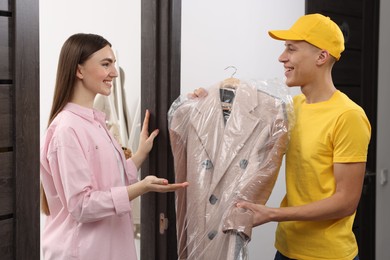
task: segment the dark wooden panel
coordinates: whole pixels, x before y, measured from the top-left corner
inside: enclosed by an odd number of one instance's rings
[[[11,33],[10,30],[12,28],[9,28],[10,20],[11,18],[9,17],[0,15],[0,35],[1,33],[0,42],[0,46],[5,46],[9,47],[10,43],[9,40],[10,38],[9,33]]]
[[[10,19],[12,18],[8,17],[0,16],[0,36],[1,34],[0,41],[0,80],[6,80],[11,79],[11,73],[12,75],[11,66],[11,55],[10,40],[10,36],[8,35],[12,34],[10,26]]]
[[[353,86],[339,85],[341,86],[337,86],[337,89],[344,93],[351,99],[358,104],[361,105],[362,101],[362,99],[361,88],[358,86]]]
[[[368,152],[367,170],[374,173],[376,172],[376,145],[377,141],[376,137],[377,129],[377,111],[378,89],[378,65],[379,33],[379,16],[380,0],[364,0],[364,24],[362,30],[364,34],[363,41],[362,72],[364,71],[362,82],[363,90],[362,88],[363,101],[362,106],[366,113],[370,121],[372,129],[371,139]],[[375,232],[370,234],[364,234],[370,244],[370,250],[374,251],[376,249],[372,247],[374,239],[370,240],[371,237],[375,238]],[[370,227],[367,226],[366,231],[370,232],[369,230],[375,227],[375,222],[369,222],[373,225]],[[372,185],[376,185],[374,181]],[[371,219],[375,220],[375,216]]]
[[[141,7],[141,89],[141,110],[149,109],[151,112],[150,129],[159,128],[160,132],[153,149],[142,167],[143,178],[148,174],[154,174],[169,179],[171,183],[174,181],[173,164],[167,129],[167,112],[171,103],[180,95],[180,45],[181,1],[177,0],[162,1],[154,0],[143,0]],[[151,193],[143,196],[141,202],[141,259],[156,259],[160,260],[177,259],[175,219],[174,194],[155,194]],[[158,226],[160,212],[169,220],[168,230],[160,235]]]
[[[361,50],[362,48],[362,40],[363,34],[362,36],[363,19],[361,18],[350,16],[341,16],[341,15],[324,12],[323,14],[329,16],[333,21],[337,23],[343,32],[344,37],[345,41],[345,46],[346,50]],[[343,58],[343,53],[342,56]]]
[[[13,169],[13,152],[0,152],[0,166],[1,164],[0,171],[0,218],[4,217],[4,216],[13,214],[14,207],[14,192]]]
[[[14,30],[14,69],[15,78],[14,82],[15,94],[15,125],[15,150],[14,154],[15,166],[15,230],[15,260],[40,259],[40,251],[39,247],[40,237],[39,184],[39,142],[40,138],[39,129],[39,0],[13,0],[15,11],[13,16],[15,29]]]
[[[1,0],[0,3],[0,11],[8,11],[10,10],[9,1],[10,0]]]
[[[13,98],[11,86],[9,85],[1,85],[0,83],[0,120],[1,124],[0,131],[0,148],[8,147],[12,147],[13,145],[12,134],[12,117],[13,119],[12,112],[13,114],[12,107],[12,102]]]
[[[145,111],[146,106],[151,112],[151,116],[149,124],[150,129],[156,128],[156,118],[155,114],[156,108],[156,95],[155,90],[157,74],[157,32],[156,28],[157,18],[157,0],[143,0],[141,3],[141,85],[141,111]],[[141,259],[158,259],[157,245],[158,223],[155,221],[158,219],[156,206],[157,202],[157,193],[149,193],[141,196],[141,244],[140,249]],[[155,161],[155,154],[153,149],[142,165],[141,172],[142,179],[146,174],[156,174]]]
[[[330,0],[332,1],[316,0],[306,0],[306,13],[318,13],[329,12],[338,14],[349,15],[360,17],[362,17],[363,13],[363,0],[348,0],[336,1]]]
[[[343,85],[351,85],[360,86],[362,78],[361,61],[361,51],[352,51],[346,50],[342,55],[340,60],[335,63],[332,73],[334,83],[336,87]]]
[[[3,260],[13,260],[14,258],[14,253],[13,255],[14,250],[13,241],[13,234],[14,230],[13,226],[13,219],[11,218],[12,219],[0,220],[0,231],[1,229],[0,236],[0,258]],[[25,258],[28,259],[33,259],[31,258]]]
[[[379,0],[354,0],[338,1],[306,0],[306,9],[307,13],[312,13],[317,12],[326,14],[336,21],[340,26],[345,20],[348,25],[341,26],[345,36],[347,34],[347,50],[342,56],[340,61],[334,66],[335,84],[340,90],[344,92],[364,109],[370,121],[372,129],[371,136],[371,141],[368,149],[367,166],[366,168],[367,172],[364,182],[362,195],[358,208],[353,230],[355,234],[359,247],[359,255],[360,259],[375,259],[375,201],[376,179],[376,149],[377,105],[377,77],[378,55],[379,23]],[[349,55],[352,50],[356,51],[360,54]],[[359,66],[362,69],[355,69]],[[358,85],[355,81],[359,81]]]

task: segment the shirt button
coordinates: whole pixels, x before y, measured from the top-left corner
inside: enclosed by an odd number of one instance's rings
[[[213,205],[217,202],[218,198],[214,195],[212,194],[209,198],[209,202]]]
[[[248,160],[244,159],[243,158],[240,162],[240,168],[242,169],[246,169],[246,168],[248,164]]]
[[[211,160],[207,159],[205,160],[201,163],[202,167],[208,170],[209,169],[213,168],[213,164],[212,164]]]
[[[213,230],[208,233],[208,238],[211,240],[217,235],[217,231],[215,230]]]

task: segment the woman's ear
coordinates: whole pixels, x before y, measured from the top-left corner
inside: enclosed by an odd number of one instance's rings
[[[78,64],[76,72],[76,77],[80,79],[80,80],[83,79],[83,69],[82,65]]]

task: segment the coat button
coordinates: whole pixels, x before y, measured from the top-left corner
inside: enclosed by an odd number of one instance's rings
[[[240,168],[242,169],[246,169],[246,168],[248,164],[248,160],[244,159],[243,158],[240,162]]]
[[[213,205],[217,202],[218,198],[214,195],[211,195],[209,198],[209,202]]]
[[[215,230],[213,230],[208,233],[208,238],[211,240],[217,235],[217,231]]]
[[[203,168],[207,169],[207,170],[212,168],[213,166],[212,162],[210,162],[212,161],[208,159],[206,160],[205,160],[201,163]]]

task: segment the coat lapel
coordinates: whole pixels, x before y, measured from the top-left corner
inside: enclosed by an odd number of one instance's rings
[[[246,142],[259,122],[260,118],[252,114],[258,105],[257,94],[257,90],[254,88],[249,86],[242,82],[237,89],[231,113],[223,133],[222,139],[220,143],[217,160],[215,166],[212,183],[209,191],[213,191],[221,179],[231,166],[232,161],[238,156],[240,156],[240,151],[246,144]],[[241,159],[249,159],[247,158],[238,158]]]
[[[225,127],[224,123],[219,92],[219,84],[209,89],[209,94],[205,99],[201,100],[196,108],[196,112],[191,120],[193,126],[197,133],[199,139],[212,163],[214,168],[212,181],[209,191],[212,191],[226,172],[234,159],[237,156],[256,126],[259,122],[260,118],[252,113],[258,105],[257,94],[257,90],[243,83],[237,88],[230,116]]]
[[[202,145],[207,155],[214,165],[217,154],[218,148],[222,139],[221,136],[225,128],[221,109],[221,104],[219,98],[219,91],[217,87],[214,87],[209,90],[209,93],[207,97],[199,101],[199,103],[196,107],[195,111],[196,111],[191,120],[192,126],[193,126]]]

